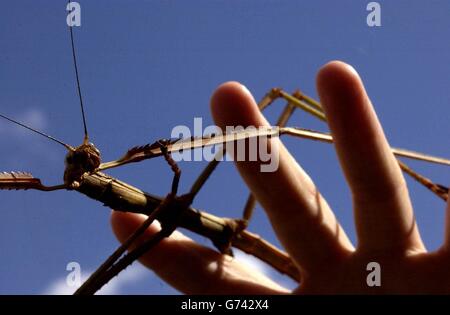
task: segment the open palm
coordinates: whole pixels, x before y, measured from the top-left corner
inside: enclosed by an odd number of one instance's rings
[[[352,194],[358,244],[354,246],[347,237],[327,203],[322,197],[309,177],[282,144],[278,171],[271,173],[260,173],[258,162],[237,162],[237,167],[243,178],[267,213],[278,237],[301,271],[302,283],[293,293],[317,294],[370,293],[450,293],[450,206],[447,206],[447,223],[445,243],[437,252],[427,252],[419,234],[405,181],[361,81],[355,70],[342,62],[331,62],[320,70],[317,79],[317,88],[326,114],[340,162]],[[179,232],[175,232],[172,236],[164,240],[140,259],[143,264],[152,269],[167,282],[182,292],[193,294],[283,294],[289,291],[239,262],[196,243]],[[211,100],[212,114],[219,127],[241,125],[265,126],[269,124],[260,112],[252,96],[245,87],[235,82],[229,82],[219,86]],[[134,214],[114,212],[112,218],[112,226],[120,241],[124,241],[143,221],[145,217]],[[381,286],[368,286],[366,279],[369,272],[366,268],[370,262],[378,263],[381,269]],[[151,235],[159,229],[153,224],[146,233]]]

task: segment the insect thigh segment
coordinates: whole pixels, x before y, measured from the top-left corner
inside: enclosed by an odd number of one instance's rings
[[[0,172],[0,190],[25,190],[32,189],[44,191],[52,191],[66,188],[66,185],[47,186],[43,186],[39,178],[35,178],[31,173],[23,172]]]

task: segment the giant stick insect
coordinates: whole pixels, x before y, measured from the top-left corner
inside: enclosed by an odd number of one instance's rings
[[[80,146],[74,147],[4,115],[0,114],[2,118],[26,128],[62,145],[68,150],[63,184],[55,186],[46,186],[37,178],[28,173],[18,172],[0,173],[0,189],[55,191],[63,189],[77,191],[118,211],[125,211],[146,214],[148,218],[90,277],[76,292],[76,294],[93,294],[111,279],[164,238],[169,236],[178,227],[187,229],[209,238],[217,249],[224,254],[232,254],[231,247],[235,247],[264,261],[280,272],[299,282],[301,278],[299,271],[286,253],[246,229],[256,203],[255,198],[250,194],[245,205],[242,219],[221,218],[196,209],[191,206],[197,194],[218,164],[225,150],[219,150],[217,158],[210,162],[186,194],[178,195],[178,188],[181,172],[170,153],[216,145],[220,145],[257,137],[278,137],[284,134],[309,139],[332,143],[332,136],[328,134],[294,127],[286,127],[289,119],[297,107],[326,122],[326,118],[319,103],[299,91],[290,94],[278,88],[273,89],[258,103],[261,111],[278,99],[284,99],[287,103],[275,126],[261,129],[239,131],[221,135],[212,135],[199,138],[168,140],[162,139],[151,144],[132,148],[122,157],[114,161],[102,163],[99,150],[89,140],[79,79],[75,46],[72,27],[69,26],[70,36],[77,88],[84,127],[84,140]],[[150,194],[101,172],[108,169],[161,156],[164,157],[174,174],[171,190],[165,198]],[[448,200],[449,188],[438,184],[412,170],[403,162],[398,160],[401,169],[443,200]],[[392,148],[392,152],[398,157],[412,158],[439,164],[450,165],[450,160],[403,149]],[[127,253],[126,252],[131,246],[155,220],[161,221],[162,230]]]

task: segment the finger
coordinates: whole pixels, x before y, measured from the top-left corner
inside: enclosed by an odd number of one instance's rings
[[[317,86],[321,102],[324,108],[333,137],[337,152],[347,180],[351,189],[354,203],[356,223],[358,238],[358,245],[374,249],[390,247],[423,248],[415,221],[405,181],[398,164],[390,148],[377,117],[360,78],[353,68],[343,62],[331,62],[323,67],[320,71],[317,78]]]
[[[278,139],[271,139],[269,145],[273,148],[278,148],[278,168],[273,172],[261,172],[262,161],[252,161],[248,160],[236,162],[237,168],[252,192],[266,211],[277,235],[288,252],[299,265],[303,273],[310,271],[315,268],[321,268],[331,260],[339,259],[353,249],[351,244],[326,202],[319,193],[311,180]],[[229,82],[220,86],[215,92],[211,100],[212,115],[217,125],[223,129],[227,126],[253,126],[257,127],[269,125],[259,110],[253,98],[248,90],[240,84],[235,82]]]
[[[196,243],[191,239],[176,230],[171,236],[163,240],[139,259],[142,264],[151,269],[170,285],[187,294],[285,294],[289,292],[271,280],[229,256],[219,253]],[[146,217],[142,215],[113,211],[111,219],[112,228],[120,242],[124,242],[144,221]],[[155,223],[149,227],[142,239],[149,237],[160,230],[159,224]]]

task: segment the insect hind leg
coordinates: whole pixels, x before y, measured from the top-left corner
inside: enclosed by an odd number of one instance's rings
[[[168,152],[167,147],[171,142],[171,140],[163,139],[159,140],[154,143],[159,146],[164,157],[174,174],[174,176],[172,180],[171,193],[175,197],[178,191],[179,183],[179,182],[181,175],[181,170],[178,165],[173,159],[170,153]]]

